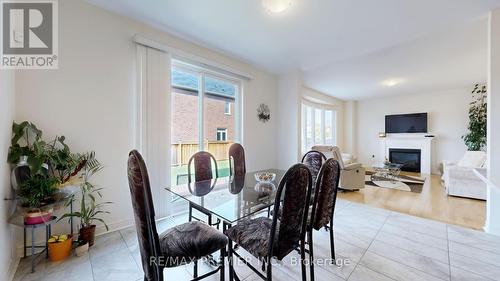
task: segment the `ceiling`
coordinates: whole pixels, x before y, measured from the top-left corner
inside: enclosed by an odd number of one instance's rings
[[[333,63],[304,72],[304,82],[319,91],[327,93],[339,98],[349,100],[358,100],[392,95],[407,94],[423,94],[431,92],[469,87],[487,80],[487,18],[443,32],[440,32],[412,41],[371,53]]]
[[[260,0],[181,0],[88,0],[89,2],[173,33],[183,38],[227,54],[277,74],[299,69],[303,71],[305,84],[312,88],[343,99],[363,99],[386,95],[416,93],[437,89],[461,87],[486,80],[487,12],[500,6],[499,0],[297,0],[291,8],[279,14],[272,14],[263,8]],[[389,83],[391,87],[382,84],[383,80]]]

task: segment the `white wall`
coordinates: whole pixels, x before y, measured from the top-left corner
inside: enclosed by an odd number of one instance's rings
[[[302,156],[301,121],[302,116],[301,106],[302,100],[315,104],[331,108],[337,112],[336,132],[337,144],[343,151],[345,144],[345,120],[344,101],[307,87],[303,85],[302,74],[298,70],[279,76],[278,115],[279,122],[278,127],[278,154],[278,167],[282,169],[287,169],[292,165],[300,161]]]
[[[356,130],[357,122],[357,101],[345,101],[344,104],[344,143],[343,152],[352,154],[357,158],[357,128]]]
[[[14,227],[7,223],[12,205],[10,201],[2,200],[11,197],[10,172],[10,168],[6,161],[8,150],[10,144],[12,123],[14,116],[15,84],[15,77],[13,71],[8,71],[0,70],[0,191],[0,216],[1,220],[0,225],[0,240],[3,245],[0,254],[0,280],[10,280],[8,276],[14,273],[8,271],[14,269],[16,260],[13,254],[13,244],[9,242],[13,240],[13,231]]]
[[[489,46],[488,85],[488,135],[487,139],[489,176],[490,182],[488,186],[487,203],[487,217],[485,227],[486,231],[500,236],[500,144],[500,52],[500,9],[496,9],[490,14],[489,21]]]
[[[277,100],[278,86],[278,80],[276,76],[260,71],[252,70],[251,73],[254,78],[250,81],[244,81],[244,96],[243,101],[244,105],[243,128],[243,142],[248,153],[245,154],[247,165],[247,169],[251,171],[259,169],[277,167],[276,141],[278,118],[277,119],[278,104]],[[262,102],[269,106],[271,114],[271,120],[265,123],[258,120],[257,113],[257,108]]]
[[[299,108],[302,83],[302,73],[296,71],[279,76],[278,91],[278,102],[279,106],[277,110],[278,128],[277,127],[278,134],[276,139],[277,143],[278,167],[281,169],[286,169],[297,162],[300,155],[300,112]]]
[[[394,114],[425,112],[429,113],[428,127],[429,131],[437,136],[433,141],[432,170],[433,173],[439,173],[439,164],[445,161],[451,161],[455,162],[459,160],[467,149],[461,137],[467,131],[469,102],[471,101],[470,89],[459,89],[448,91],[373,99],[358,101],[357,112],[357,152],[358,160],[369,166],[372,162],[371,158],[373,154],[378,161],[383,160],[384,155],[380,155],[380,150],[378,133],[385,131],[385,115]]]
[[[65,135],[71,147],[76,151],[95,150],[98,157],[106,167],[94,180],[104,188],[104,198],[115,202],[110,208],[111,214],[105,218],[112,230],[130,224],[133,220],[126,173],[126,164],[128,153],[133,147],[134,134],[133,119],[135,83],[135,66],[136,48],[132,40],[134,34],[142,34],[153,40],[229,67],[250,75],[253,79],[244,83],[244,123],[243,142],[247,151],[247,166],[249,170],[276,166],[276,118],[272,118],[266,125],[258,121],[256,109],[261,102],[268,103],[272,114],[276,112],[277,96],[277,77],[257,69],[249,65],[170,35],[124,17],[116,15],[82,1],[59,1],[59,61],[59,69],[51,71],[22,71],[16,78],[17,95],[16,104],[16,120],[32,120],[42,129],[47,136]],[[169,195],[165,191],[165,199]]]

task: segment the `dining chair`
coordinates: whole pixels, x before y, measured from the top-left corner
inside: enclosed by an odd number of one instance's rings
[[[138,151],[134,150],[129,153],[128,164],[128,179],[134,213],[135,222],[142,263],[144,274],[144,280],[149,281],[164,281],[163,272],[164,268],[173,267],[182,265],[193,262],[194,264],[194,277],[193,281],[202,279],[212,275],[220,271],[220,280],[224,281],[224,263],[222,262],[217,269],[198,277],[198,273],[197,266],[198,260],[220,250],[222,258],[225,256],[225,249],[228,242],[226,236],[220,232],[204,223],[198,222],[189,222],[173,227],[158,235],[155,223],[155,216],[148,173],[147,168],[141,155]]]
[[[218,167],[217,162],[214,156],[210,153],[206,151],[199,151],[191,156],[188,162],[188,183],[192,183],[192,178],[191,167],[194,162],[194,175],[195,181],[202,181],[214,179],[212,168],[212,161],[214,162],[215,168],[215,178],[218,178]]]
[[[324,161],[327,159],[325,155],[321,152],[315,150],[311,150],[304,154],[301,161],[304,164],[308,167],[311,173],[312,179],[312,185],[314,191],[316,179],[319,171]],[[274,216],[274,211],[269,209],[268,210],[268,217],[273,216]],[[314,192],[312,192],[312,197],[310,198],[314,198]],[[309,201],[312,205],[313,201],[313,200]],[[280,212],[277,217],[281,216]]]
[[[301,162],[307,166],[310,169],[313,181],[313,188],[315,185],[316,179],[318,175],[320,169],[323,163],[327,159],[325,155],[321,152],[316,150],[311,150],[306,153],[302,158]]]
[[[311,214],[307,227],[308,237],[310,265],[310,272],[311,280],[314,280],[314,269],[313,238],[313,234],[314,230],[320,230],[322,227],[329,231],[330,237],[330,248],[332,261],[335,261],[334,236],[333,221],[340,176],[340,165],[338,161],[332,158],[330,158],[324,163],[319,171],[317,180],[315,184]]]
[[[210,153],[206,151],[199,151],[191,156],[188,162],[188,185],[192,183],[192,175],[191,166],[195,167],[194,168],[194,178],[195,182],[209,181],[215,178],[216,179],[219,177],[218,172],[218,165],[216,160],[214,156]],[[194,219],[205,222],[203,220],[197,217],[193,216],[193,208],[207,217],[207,222],[209,225],[219,227],[221,221],[217,218],[215,223],[212,222],[212,216],[209,212],[190,203],[189,206],[189,211],[188,220],[191,221]],[[215,177],[212,169],[212,160],[215,167]],[[213,188],[215,184],[215,180],[211,187]]]
[[[233,256],[235,256],[254,271],[258,276],[265,280],[272,281],[272,257],[281,260],[300,246],[301,260],[302,280],[306,280],[305,254],[306,232],[309,202],[311,195],[311,187],[312,183],[311,174],[308,168],[303,164],[295,164],[286,172],[277,189],[274,205],[274,213],[278,213],[278,210],[282,210],[282,215],[280,219],[275,215],[272,219],[265,217],[261,217],[243,220],[234,226],[226,230],[225,233],[229,239],[228,253],[230,270],[229,272],[230,280],[239,279],[234,270],[233,263]],[[246,259],[239,255],[232,247],[233,242],[250,253],[262,262],[262,268],[266,275],[248,263]]]
[[[242,145],[238,143],[234,143],[230,146],[228,154],[229,158],[229,163],[230,175],[235,175],[244,176],[246,172],[245,153],[244,149]]]

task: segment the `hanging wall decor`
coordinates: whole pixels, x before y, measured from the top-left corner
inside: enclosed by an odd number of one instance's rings
[[[266,122],[270,120],[270,110],[268,106],[266,104],[262,103],[262,105],[261,103],[257,109],[257,115],[260,121],[265,123]]]

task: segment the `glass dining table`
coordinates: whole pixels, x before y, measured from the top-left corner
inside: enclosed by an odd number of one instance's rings
[[[249,217],[266,209],[269,211],[275,200],[276,192],[280,181],[284,175],[286,171],[275,169],[260,170],[262,171],[248,172],[244,174],[218,178],[210,180],[194,182],[168,187],[167,186],[166,190],[188,202],[191,216],[191,209],[195,209],[208,216],[209,224],[211,224],[211,216],[223,222],[223,231],[242,219]],[[276,176],[274,180],[270,182],[257,181],[255,175],[263,172],[270,173],[274,173]]]

